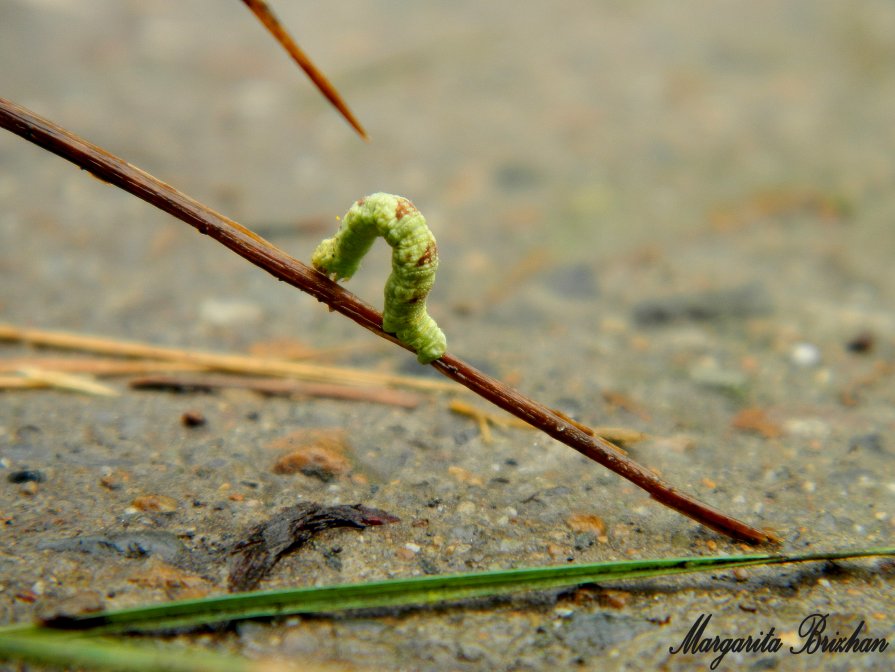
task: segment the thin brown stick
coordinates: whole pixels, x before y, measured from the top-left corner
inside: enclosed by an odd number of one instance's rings
[[[308,293],[366,329],[404,348],[409,349],[381,328],[381,314],[327,277],[288,255],[241,225],[226,218],[135,167],[23,108],[0,97],[0,126],[61,157],[169,213],[208,235],[273,276]],[[448,354],[430,364],[437,370],[495,404],[627,479],[647,492],[657,501],[725,535],[753,543],[764,543],[778,541],[772,533],[759,530],[675,489],[646,468],[615,451],[612,446],[599,437],[591,437],[550,410],[453,356]]]
[[[259,378],[213,374],[194,374],[190,375],[151,375],[134,379],[129,382],[130,387],[136,389],[145,389],[168,390],[180,392],[189,391],[212,391],[218,389],[245,389],[272,396],[316,397],[377,403],[407,408],[416,408],[420,402],[420,397],[406,392],[380,387],[360,387],[322,383],[306,383],[276,378]]]
[[[262,0],[243,0],[244,4],[248,7],[277,41],[289,54],[302,69],[320,91],[340,113],[364,140],[368,139],[366,132],[330,81],[314,64],[295,42],[266,3]]]

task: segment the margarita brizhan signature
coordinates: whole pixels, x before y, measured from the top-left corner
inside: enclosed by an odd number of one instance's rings
[[[797,633],[800,642],[787,648],[790,654],[853,654],[883,652],[890,645],[885,638],[860,636],[865,628],[865,621],[861,620],[851,633],[838,631],[828,632],[828,614],[814,613],[804,618],[799,625]],[[701,614],[693,624],[683,640],[676,646],[669,647],[670,654],[719,654],[711,660],[710,669],[715,670],[728,653],[775,653],[783,647],[783,642],[773,626],[766,632],[760,630],[757,636],[752,635],[732,637],[706,635],[706,630],[712,618],[712,614]]]

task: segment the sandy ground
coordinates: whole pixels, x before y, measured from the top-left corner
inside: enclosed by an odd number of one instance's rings
[[[631,2],[351,3],[350,15],[338,16],[328,3],[274,4],[299,41],[338,86],[373,138],[361,143],[237,2],[7,0],[0,4],[0,93],[79,133],[254,229],[303,260],[356,198],[378,190],[405,194],[425,213],[440,243],[441,268],[429,309],[447,333],[450,350],[587,424],[623,425],[651,434],[631,452],[670,481],[741,518],[779,531],[787,551],[890,545],[895,527],[894,227],[895,183],[895,8],[889,2]],[[129,390],[126,379],[113,379],[120,396],[105,398],[55,391],[0,391],[0,621],[13,623],[85,594],[110,608],[226,589],[226,567],[219,554],[248,526],[297,502],[362,503],[399,515],[402,522],[359,532],[331,530],[279,565],[264,587],[319,584],[526,565],[737,552],[744,549],[653,503],[639,490],[548,438],[520,429],[498,429],[488,445],[473,422],[447,410],[452,394],[431,394],[414,410],[357,402],[268,398],[242,391],[196,396]],[[242,352],[259,343],[355,346],[334,363],[427,376],[412,356],[359,330],[180,223],[5,132],[0,135],[0,322],[193,348]],[[893,566],[882,561],[659,580],[493,603],[238,626],[233,632],[190,638],[223,649],[317,661],[346,660],[378,670],[698,669],[711,657],[669,654],[701,613],[712,613],[711,634],[740,637],[773,627],[791,638],[809,613],[830,614],[834,628],[848,633],[864,620],[869,634],[895,642]],[[319,427],[346,431],[350,469],[332,479],[272,472],[283,438]],[[729,654],[721,669],[891,669],[894,648],[880,655]],[[150,531],[158,536],[147,557],[128,557],[98,544],[84,551],[60,540]],[[389,255],[379,247],[349,288],[378,304]],[[24,469],[40,471],[41,482],[12,483],[7,478]],[[189,409],[205,415],[206,426],[186,428],[180,418]],[[2,345],[2,358],[39,354],[23,346]],[[577,531],[575,513],[602,522]],[[147,510],[145,496],[164,496],[160,511]]]

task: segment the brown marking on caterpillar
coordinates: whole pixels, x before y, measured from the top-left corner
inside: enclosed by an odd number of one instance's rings
[[[397,198],[397,205],[395,211],[395,218],[398,222],[405,216],[409,214],[414,214],[418,213],[418,210],[414,204],[409,200],[404,198]]]
[[[427,245],[425,252],[423,253],[417,261],[416,264],[419,267],[429,263],[434,256],[437,255],[437,247],[434,242]]]
[[[363,206],[366,200],[366,197],[362,197],[356,201],[356,204],[358,207]]]

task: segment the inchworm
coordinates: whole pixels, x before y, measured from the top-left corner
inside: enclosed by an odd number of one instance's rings
[[[347,212],[336,235],[320,243],[312,257],[312,265],[334,279],[350,279],[359,268],[362,257],[369,251],[377,236],[382,236],[392,248],[392,271],[384,288],[383,330],[396,335],[398,339],[414,350],[420,363],[427,364],[443,355],[447,348],[445,335],[426,311],[426,298],[434,283],[438,262],[436,242],[422,215],[409,199],[385,193],[377,193],[358,200]]]

